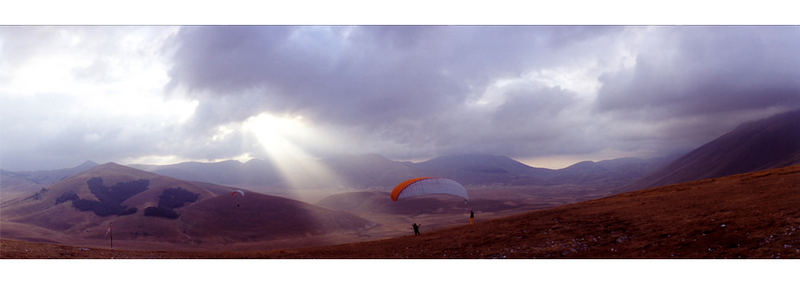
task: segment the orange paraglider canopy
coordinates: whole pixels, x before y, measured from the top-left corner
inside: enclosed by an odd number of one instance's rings
[[[396,202],[400,199],[405,199],[406,197],[410,197],[422,195],[439,194],[445,194],[457,196],[464,198],[465,202],[469,200],[469,197],[466,189],[459,183],[451,179],[436,177],[420,177],[407,180],[401,183],[394,188],[390,195],[391,199]]]
[[[408,186],[413,183],[418,181],[427,179],[431,179],[434,177],[418,177],[420,178],[415,178],[407,180],[397,185],[393,190],[390,195],[390,196],[393,201],[397,201],[397,199],[400,193],[401,192]]]

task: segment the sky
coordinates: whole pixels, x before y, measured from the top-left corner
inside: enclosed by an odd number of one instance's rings
[[[653,157],[689,151],[733,129],[736,125],[800,107],[800,26],[310,26],[0,26],[0,168],[8,170],[56,169],[75,166],[87,160],[102,162],[165,164],[187,161],[219,161],[233,159],[313,160],[334,155],[376,153],[394,160],[420,161],[441,155],[479,153],[509,156],[536,167],[561,168],[580,161],[633,157]]]

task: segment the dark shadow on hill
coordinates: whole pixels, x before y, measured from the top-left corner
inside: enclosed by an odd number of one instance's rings
[[[79,196],[75,193],[70,191],[71,192],[66,192],[61,195],[56,199],[55,203],[56,205],[59,204],[63,203],[67,201],[74,201],[79,200]]]
[[[23,201],[30,200],[41,200],[43,194],[50,190],[45,188],[41,188],[39,191],[32,195],[23,199]]]
[[[144,214],[146,216],[159,217],[171,219],[177,219],[180,215],[173,209],[179,208],[189,203],[195,202],[199,195],[178,187],[175,188],[171,188],[165,189],[159,197],[159,203],[157,207],[149,207],[145,209]]]
[[[83,199],[73,199],[73,206],[80,211],[91,211],[100,216],[107,216],[116,215],[120,216],[133,214],[138,210],[134,207],[127,207],[122,205],[122,202],[133,196],[146,190],[149,184],[149,180],[141,179],[133,181],[124,182],[120,182],[110,187],[103,186],[102,178],[98,177],[93,177],[86,182],[92,192],[99,201]],[[67,197],[58,197],[66,199]]]

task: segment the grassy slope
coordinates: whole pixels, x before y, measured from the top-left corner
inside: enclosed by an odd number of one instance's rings
[[[224,252],[111,251],[100,249],[85,249],[48,244],[2,240],[0,246],[2,258],[319,258],[753,258],[800,258],[800,165],[654,188],[488,221],[481,221],[473,226],[460,226],[427,233],[423,225],[423,235],[418,237],[411,236],[349,244],[291,250]]]

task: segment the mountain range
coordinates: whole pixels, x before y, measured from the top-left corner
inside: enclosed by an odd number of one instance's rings
[[[682,156],[675,155],[645,159],[639,158],[624,158],[594,162],[583,161],[562,169],[551,169],[531,167],[508,157],[488,154],[464,154],[443,156],[420,162],[393,161],[377,154],[355,155],[341,155],[319,159],[319,163],[340,179],[338,185],[331,185],[335,192],[368,190],[387,191],[404,180],[422,176],[434,176],[451,178],[469,187],[480,186],[537,186],[574,185],[618,192],[721,176],[790,165],[800,163],[800,109],[760,120],[746,123]],[[167,165],[130,165],[135,168],[188,181],[202,182],[244,188],[263,193],[281,195],[293,198],[290,183],[281,174],[278,167],[268,160],[253,159],[244,163],[233,160],[209,163],[199,162],[189,162]],[[40,189],[70,175],[83,171],[97,164],[88,160],[83,164],[72,168],[55,170],[16,172],[2,170],[0,183],[3,202]],[[313,174],[307,173],[303,180],[318,180]]]
[[[531,167],[506,156],[482,154],[466,154],[442,156],[418,163],[393,161],[377,154],[345,155],[322,159],[318,162],[329,169],[345,183],[344,187],[351,190],[389,190],[401,182],[414,177],[427,176],[448,177],[468,186],[491,185],[507,186],[534,185],[540,186],[570,184],[577,185],[589,185],[605,188],[619,187],[640,178],[668,162],[669,157],[661,157],[648,159],[632,158],[625,158],[595,162],[584,161],[563,169],[556,170]],[[245,163],[232,160],[212,163],[191,162],[160,166],[154,165],[131,165],[133,167],[164,175],[191,181],[198,181],[254,189],[268,189],[277,192],[289,184],[280,176],[276,167],[266,160],[253,159]],[[312,175],[305,179],[315,179]]]
[[[625,158],[595,162],[586,161],[558,170],[531,167],[505,156],[482,154],[448,155],[421,162],[398,162],[375,154],[328,157],[318,161],[341,179],[345,188],[316,202],[297,200],[270,194],[284,190],[289,184],[279,173],[278,168],[267,160],[227,161],[212,163],[191,162],[160,166],[136,164],[135,168],[112,163],[98,164],[89,161],[73,168],[46,171],[2,172],[1,236],[26,240],[60,243],[97,245],[105,242],[105,234],[113,222],[115,241],[128,248],[161,248],[166,244],[175,248],[213,248],[245,244],[261,248],[268,246],[283,248],[392,236],[405,232],[408,224],[423,221],[427,228],[445,227],[464,219],[463,212],[473,209],[483,218],[494,218],[606,196],[620,192],[788,166],[800,163],[800,110],[746,123],[678,158],[664,157],[647,159]],[[469,206],[445,197],[421,197],[413,199],[413,203],[393,203],[385,193],[401,181],[418,176],[444,176],[466,184],[471,197]]]
[[[87,161],[77,166],[70,168],[51,170],[29,171],[20,171],[14,172],[0,169],[0,188],[2,197],[0,201],[4,201],[35,191],[73,175],[88,170],[98,164],[92,161]]]

